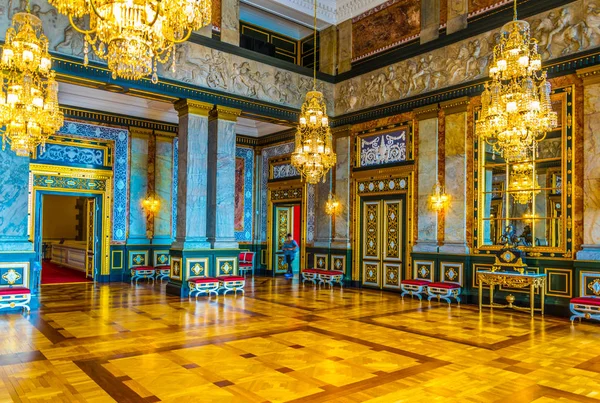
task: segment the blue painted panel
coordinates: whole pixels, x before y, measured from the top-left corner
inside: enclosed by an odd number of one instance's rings
[[[360,166],[372,166],[376,165],[394,163],[406,161],[407,129],[401,129],[390,132],[386,132],[382,134],[376,134],[369,136],[359,138]]]
[[[70,144],[47,144],[44,150],[40,150],[37,155],[36,162],[44,162],[65,165],[82,165],[94,168],[101,168],[105,167],[106,152],[102,149],[92,148],[88,148],[84,146],[78,146]]]
[[[239,195],[243,198],[244,205],[243,212],[243,230],[235,230],[235,235],[236,241],[245,242],[252,242],[253,218],[253,206],[254,164],[254,150],[250,148],[240,147],[236,147],[236,158],[241,158],[244,160],[243,189],[243,195]],[[237,182],[240,178],[236,177]],[[236,183],[236,188],[240,188],[239,187]]]
[[[0,151],[0,191],[0,250],[8,250],[13,251],[30,250],[32,245],[28,243],[28,198],[29,176],[29,158],[19,157],[8,147],[4,151]]]
[[[132,238],[146,239],[146,217],[141,205],[141,202],[147,197],[148,187],[148,138],[132,137],[131,142],[131,162],[130,205],[129,228],[129,243]]]
[[[177,209],[178,187],[178,138],[174,138],[173,159],[173,179],[172,186],[173,184],[172,193],[172,239],[175,240],[177,233]]]
[[[156,145],[155,176],[155,190],[161,206],[160,212],[155,216],[154,223],[154,234],[155,238],[160,238],[171,239],[172,221],[172,211],[171,206],[173,203],[172,195],[173,179],[173,143],[171,139],[157,138]]]
[[[112,220],[113,222],[112,234],[113,241],[120,242],[124,242],[126,238],[127,224],[127,214],[128,178],[128,163],[129,159],[128,154],[128,130],[122,129],[88,124],[70,121],[65,121],[65,123],[59,131],[58,135],[72,135],[87,138],[100,139],[114,141],[114,161],[113,165],[114,179],[113,210]]]
[[[0,287],[21,286],[28,285],[23,283],[27,278],[27,273],[25,272],[27,269],[27,265],[23,265],[19,267],[13,264],[12,267],[0,267]]]

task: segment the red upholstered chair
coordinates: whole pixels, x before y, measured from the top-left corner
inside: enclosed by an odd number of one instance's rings
[[[252,271],[252,275],[254,278],[254,260],[255,252],[242,252],[239,256],[238,271],[245,276],[248,271]]]
[[[403,299],[405,295],[417,296],[419,300],[423,300],[421,294],[426,295],[428,286],[431,282],[427,280],[419,279],[406,279],[401,281],[401,290],[403,291],[401,295],[402,299]]]
[[[446,301],[450,306],[451,302],[450,298],[454,298],[459,305],[460,303],[460,298],[461,288],[460,284],[451,282],[433,282],[428,284],[427,288],[427,292],[429,296],[427,301],[431,301],[434,297],[445,301]]]
[[[17,307],[22,307],[28,314],[30,311],[29,303],[31,299],[31,292],[29,288],[23,287],[7,287],[5,288],[0,288],[0,309],[11,309]]]
[[[197,301],[199,294],[204,294],[213,295],[218,296],[218,291],[220,287],[220,283],[219,279],[215,278],[207,277],[193,277],[188,279],[188,285],[190,290],[189,295],[189,300],[194,294]]]
[[[581,323],[581,318],[597,320],[600,320],[600,297],[578,297],[570,300],[570,310],[573,314],[570,319],[572,323],[577,317]]]
[[[148,283],[151,279],[154,284],[155,268],[151,266],[138,266],[131,268],[131,283],[135,282],[137,286],[138,280],[144,278],[148,279]]]

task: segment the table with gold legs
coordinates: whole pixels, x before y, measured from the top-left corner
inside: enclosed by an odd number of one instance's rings
[[[480,271],[476,273],[479,290],[479,310],[481,311],[482,307],[497,308],[510,308],[519,310],[530,311],[533,318],[535,311],[540,311],[543,316],[544,312],[545,289],[546,279],[546,274],[509,272],[503,271]],[[522,307],[513,305],[515,298],[512,294],[508,296],[506,305],[493,302],[494,288],[496,285],[514,288],[529,288],[530,298],[530,307]],[[490,290],[490,304],[483,304],[483,284],[488,285]],[[540,304],[540,308],[535,308],[535,290],[540,288],[541,299]]]

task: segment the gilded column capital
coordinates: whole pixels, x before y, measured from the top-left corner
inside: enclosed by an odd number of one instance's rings
[[[144,138],[148,138],[149,137],[153,134],[153,130],[151,129],[136,127],[130,127],[129,130],[132,137]]]
[[[334,138],[341,138],[345,137],[350,136],[352,127],[352,125],[344,125],[337,127],[331,128],[331,131]]]
[[[442,102],[439,105],[444,111],[446,115],[463,112],[466,112],[467,110],[470,98],[466,96],[459,98]]]
[[[436,104],[433,104],[418,108],[414,109],[415,118],[418,120],[423,120],[433,118],[438,116],[438,112],[439,106],[436,102]]]
[[[210,114],[210,117],[222,120],[234,121],[235,122],[241,114],[242,111],[239,109],[218,105],[217,104]]]
[[[190,114],[203,116],[208,117],[209,113],[214,107],[212,104],[188,99],[181,99],[174,103],[175,110],[178,112],[178,116],[181,117]]]
[[[593,66],[581,69],[576,70],[577,76],[583,80],[584,86],[593,84],[600,83],[600,65],[595,65],[597,66]]]

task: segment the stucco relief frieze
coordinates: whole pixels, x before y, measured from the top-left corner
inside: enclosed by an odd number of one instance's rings
[[[493,48],[501,32],[497,29],[456,43],[424,55],[420,55],[351,79],[335,85],[335,111],[337,116],[350,112],[391,102],[401,98],[405,98],[487,77],[489,64],[491,60]],[[531,26],[533,36],[539,40],[539,48],[543,58],[547,60],[583,51],[598,46],[600,42],[600,0],[580,0],[566,6],[554,9],[527,19]]]
[[[262,101],[278,104],[290,107],[299,108],[304,100],[304,94],[312,88],[312,77],[302,75],[216,50],[195,43],[187,42],[177,46],[176,57],[176,70],[172,71],[170,62],[165,65],[159,65],[159,76],[205,88],[217,90]],[[59,13],[44,0],[31,0],[31,12],[41,18],[45,35],[49,38],[50,51],[83,59],[83,36],[72,28],[67,17]],[[23,0],[0,0],[0,39],[4,41],[4,36],[14,14],[25,10],[27,2]],[[318,86],[329,102],[330,115],[333,113],[333,84],[319,82]],[[100,61],[90,52],[90,59],[98,63]],[[80,20],[76,22],[84,26],[87,25]]]

